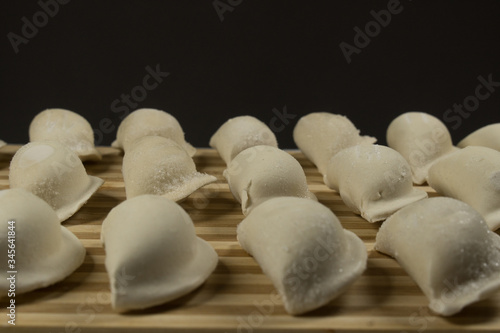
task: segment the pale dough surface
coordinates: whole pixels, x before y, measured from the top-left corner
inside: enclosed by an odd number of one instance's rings
[[[387,140],[388,146],[399,152],[408,162],[411,168],[413,177],[413,182],[420,185],[426,183],[429,167],[439,158],[456,150],[452,143],[451,135],[443,122],[437,118],[429,114],[422,112],[407,112],[395,118],[390,124],[387,130]]]
[[[118,127],[116,140],[112,143],[112,147],[123,149],[125,152],[129,149],[135,140],[145,136],[161,136],[172,140],[181,146],[190,156],[194,156],[196,149],[191,145],[185,141],[184,133],[177,119],[168,113],[160,110],[144,108],[136,110],[125,117]]]
[[[315,164],[321,174],[325,176],[329,160],[337,153],[343,149],[362,143],[372,143],[377,142],[375,138],[367,136],[360,136],[359,131],[347,117],[340,115],[324,112],[317,112],[306,115],[300,118],[295,127],[293,133],[294,142],[307,158]]]
[[[15,221],[15,264],[16,276],[15,293],[20,294],[51,285],[66,278],[83,263],[86,251],[79,239],[66,228],[60,225],[58,217],[52,208],[44,201],[30,192],[21,188],[0,191],[0,247],[1,251],[0,272],[0,292],[5,296],[9,288],[8,271],[12,270],[8,266],[8,221]]]
[[[14,156],[10,164],[9,178],[10,188],[23,188],[33,193],[46,201],[56,212],[58,217],[61,222],[69,218],[84,205],[103,183],[103,180],[97,177],[87,175],[84,165],[77,155],[67,146],[61,143],[53,141],[45,142],[31,142],[21,147]]]
[[[278,148],[277,141],[275,135],[265,123],[252,116],[239,116],[228,120],[213,134],[208,145],[216,149],[221,157],[227,164],[242,151],[248,148],[259,145],[266,145]]]
[[[427,197],[427,192],[413,187],[411,169],[407,162],[397,151],[385,146],[377,145],[362,144],[344,149],[338,153],[331,159],[324,179],[327,186],[339,192],[341,197],[346,205],[369,222],[374,222],[384,220],[399,209],[411,203]]]
[[[82,116],[74,112],[68,110],[55,108],[45,110],[39,113],[35,116],[30,124],[29,131],[29,137],[31,142],[49,141],[57,141],[65,144],[75,153],[79,156],[82,161],[91,160],[101,160],[102,156],[96,149],[94,145],[94,135],[93,130],[89,122]]]
[[[101,240],[105,248],[106,254],[105,265],[110,279],[112,307],[118,311],[125,311],[145,308],[161,304],[180,297],[192,291],[202,284],[214,270],[218,262],[218,255],[209,243],[196,236],[194,225],[190,217],[178,204],[161,196],[143,195],[125,201],[112,209],[102,224]]]
[[[475,146],[471,146],[462,149],[439,160],[429,169],[428,184],[440,194],[458,199],[467,203],[480,213],[484,218],[491,230],[497,230],[500,226],[500,152],[490,148]]]
[[[331,210],[314,200],[292,197],[277,197],[269,200],[256,207],[239,225],[237,229],[238,241],[245,250],[254,257],[266,275],[270,278],[282,299],[286,312],[296,315],[316,309],[328,303],[351,285],[365,270],[367,262],[367,253],[363,241],[350,231],[343,229],[338,219]]]
[[[483,127],[475,131],[470,134],[457,144],[458,147],[463,148],[469,146],[482,146],[494,149],[500,152],[500,123],[495,123]]]
[[[316,199],[313,193],[308,190],[306,177],[300,163],[292,156],[286,152],[274,147],[261,145],[245,149],[232,160],[223,174],[228,182],[230,190],[237,201],[241,203],[244,215],[246,215],[255,207],[261,203],[274,197],[285,196],[292,196],[305,198]]]
[[[489,230],[487,225],[479,214],[467,204],[451,198],[437,197],[422,200],[405,207],[387,219],[382,225],[376,237],[375,249],[394,257],[420,287],[429,300],[429,307],[438,314],[446,316],[455,314],[471,303],[487,297],[500,288],[500,236]]]
[[[135,141],[126,153],[123,159],[123,165],[122,170],[124,178],[125,187],[127,198],[132,198],[139,195],[146,194],[150,194],[161,195],[169,199],[176,201],[182,200],[201,187],[217,180],[214,176],[203,173],[197,172],[194,161],[182,147],[172,140],[159,136],[145,136]]]

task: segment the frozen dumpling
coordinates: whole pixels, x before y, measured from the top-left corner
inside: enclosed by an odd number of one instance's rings
[[[417,184],[422,184],[426,182],[428,171],[430,167],[438,158],[456,150],[453,146],[450,134],[447,128],[438,118],[423,112],[407,112],[394,119],[390,124],[387,130],[387,140],[388,146],[399,152],[408,162],[411,168],[413,176],[413,182]]]
[[[343,149],[362,143],[372,143],[377,142],[375,138],[367,136],[360,136],[359,131],[347,117],[340,115],[323,112],[311,113],[299,119],[293,131],[293,139],[298,147],[310,161],[314,163],[322,175],[326,175],[327,166],[330,159],[337,153]]]
[[[278,148],[277,141],[275,136],[268,126],[256,118],[251,116],[239,116],[228,120],[215,132],[215,133],[211,138],[209,143],[211,147],[216,149],[221,157],[227,164],[242,151],[247,148],[259,145],[266,145]]]
[[[139,195],[146,194],[150,194],[161,195],[171,200],[178,201],[185,198],[202,186],[217,181],[216,177],[203,173],[197,172],[195,164],[193,160],[182,147],[170,139],[158,136],[147,136],[139,139],[130,146],[123,159],[123,174],[127,198],[132,198]]]
[[[451,198],[437,197],[422,200],[405,207],[387,219],[382,225],[376,237],[375,249],[394,257],[419,286],[430,302],[429,307],[438,314],[448,316],[459,312],[466,306],[490,295],[500,288],[500,237],[489,230],[481,216],[467,204]]]
[[[363,144],[344,149],[338,153],[331,159],[324,179],[327,186],[339,192],[341,197],[346,205],[369,222],[382,221],[404,206],[427,197],[427,192],[413,187],[411,170],[405,159],[396,151],[388,147],[377,145],[369,145]]]
[[[119,311],[141,309],[161,304],[182,296],[194,290],[204,282],[216,267],[218,260],[217,253],[207,242],[196,236],[193,222],[185,211],[176,203],[160,196],[144,195],[127,200],[111,210],[103,222],[101,237],[106,252],[105,265],[110,279],[112,307]]]
[[[0,292],[6,296],[11,284],[10,276],[15,275],[15,293],[20,294],[51,285],[64,279],[74,271],[83,263],[86,251],[84,247],[77,237],[66,228],[60,225],[58,217],[52,208],[43,200],[31,193],[21,188],[0,191],[0,248],[1,252],[0,271]],[[17,271],[17,273],[8,273],[11,271]],[[14,253],[14,257],[7,255]]]
[[[471,206],[481,214],[492,231],[500,228],[500,152],[486,147],[471,146],[462,149],[439,160],[430,168],[428,180],[429,185],[440,194],[454,198],[465,202]]]
[[[103,157],[96,149],[94,145],[94,135],[93,130],[90,124],[85,118],[78,114],[68,110],[54,108],[56,109],[48,109],[37,114],[32,121],[29,128],[29,137],[31,142],[50,141],[57,141],[66,145],[75,153],[79,156],[82,161],[89,160],[99,160]]]
[[[103,180],[97,177],[87,175],[86,171],[81,161],[76,154],[65,145],[54,141],[48,142],[32,142],[25,145],[18,150],[11,161],[9,179],[11,188],[23,188],[35,194],[47,202],[56,212],[58,217],[61,222],[69,218],[84,205],[103,183]]]
[[[500,152],[500,123],[495,123],[483,127],[477,130],[470,134],[456,145],[462,149],[467,146],[482,146],[494,149]]]
[[[266,275],[270,278],[283,300],[286,311],[292,314],[301,314],[318,308],[328,303],[342,292],[362,274],[367,265],[367,252],[363,241],[350,231],[343,229],[339,221],[330,209],[316,201],[293,197],[278,197],[269,200],[256,207],[238,226],[237,233],[238,241],[245,250],[254,257]]]
[[[286,196],[292,196],[305,198],[316,199],[314,195],[308,189],[306,177],[300,163],[292,156],[286,152],[274,147],[261,145],[246,149],[239,154],[229,163],[228,167],[223,174],[227,180],[231,191],[236,200],[241,203],[243,213],[246,215],[255,207],[261,203],[273,197]]]
[[[127,151],[131,146],[135,140],[145,136],[159,136],[171,139],[183,148],[190,156],[194,156],[196,149],[184,140],[184,133],[179,123],[175,117],[166,112],[154,109],[139,109],[129,114],[121,123],[117,131],[117,139],[112,143],[112,147],[119,148]]]

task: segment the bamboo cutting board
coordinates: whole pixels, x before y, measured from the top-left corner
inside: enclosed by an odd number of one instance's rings
[[[100,243],[101,223],[111,209],[126,198],[121,170],[122,156],[116,149],[101,146],[103,161],[84,164],[89,174],[103,178],[105,183],[80,211],[63,224],[81,240],[87,251],[84,264],[65,280],[53,286],[16,296],[16,332],[157,332],[161,331],[246,332],[264,331],[283,332],[297,331],[344,332],[364,331],[397,332],[444,332],[469,331],[500,332],[500,291],[488,299],[472,305],[453,317],[445,318],[433,315],[427,307],[427,300],[418,287],[395,260],[373,250],[376,233],[381,223],[369,223],[353,213],[344,205],[338,194],[325,186],[315,167],[299,152],[290,152],[303,166],[312,192],[338,216],[344,227],[354,232],[365,242],[369,257],[367,270],[347,291],[328,305],[306,315],[294,317],[287,314],[277,298],[275,289],[256,263],[239,245],[236,239],[236,226],[243,218],[239,204],[234,200],[222,175],[225,165],[213,149],[200,149],[194,158],[199,171],[215,175],[219,181],[197,191],[181,204],[194,221],[198,236],[208,241],[216,250],[220,259],[215,271],[202,286],[190,294],[166,304],[151,309],[124,314],[115,313],[111,308],[109,282],[104,265],[105,252]],[[8,165],[18,146],[9,145],[0,149],[0,189],[8,188]],[[8,298],[2,294],[1,303],[2,310],[0,332],[11,331],[5,315]],[[423,187],[432,196],[437,195],[428,187]]]

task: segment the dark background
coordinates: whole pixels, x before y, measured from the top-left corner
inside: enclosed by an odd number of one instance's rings
[[[276,115],[273,110],[296,116],[276,133],[281,148],[294,148],[292,130],[299,117],[310,112],[325,111],[347,115],[364,134],[375,136],[385,144],[385,131],[391,120],[399,114],[411,110],[424,111],[435,115],[447,124],[455,143],[472,131],[487,124],[500,121],[500,86],[466,119],[461,116],[452,121],[443,117],[446,110],[474,95],[479,75],[500,82],[500,1],[439,1],[401,0],[401,13],[392,15],[391,20],[348,64],[339,46],[342,41],[354,45],[355,27],[364,28],[373,18],[369,11],[386,9],[388,1],[252,1],[222,0],[218,3],[234,4],[219,17],[213,1],[103,1],[73,0],[59,8],[27,43],[19,45],[17,55],[8,37],[9,32],[22,36],[23,16],[31,22],[42,7],[37,1],[1,1],[0,8],[2,36],[1,49],[0,138],[10,143],[27,143],[28,126],[35,114],[47,108],[64,108],[80,113],[98,130],[97,142],[107,146],[114,138],[121,117],[128,109],[112,107],[112,102],[142,83],[148,66],[170,73],[156,89],[147,92],[147,96],[136,108],[148,107],[162,109],[174,115],[182,125],[188,141],[199,147],[208,146],[209,138],[224,121],[237,115],[250,114],[269,124]]]

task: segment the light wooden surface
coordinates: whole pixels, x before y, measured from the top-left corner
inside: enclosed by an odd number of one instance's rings
[[[351,212],[342,202],[339,195],[325,186],[314,166],[300,152],[290,152],[303,165],[312,192],[316,194],[320,202],[332,209],[347,229],[351,230],[364,240],[369,255],[367,270],[345,293],[326,306],[303,316],[289,316],[276,300],[274,287],[253,259],[242,250],[236,239],[236,226],[243,218],[239,204],[234,200],[222,175],[225,165],[213,149],[199,149],[195,159],[199,171],[215,175],[219,181],[196,192],[181,204],[193,219],[198,236],[208,241],[217,250],[220,260],[215,271],[201,287],[188,295],[164,305],[150,309],[126,314],[118,314],[111,309],[109,282],[104,265],[105,253],[99,241],[102,221],[110,210],[125,199],[125,194],[121,168],[122,157],[117,150],[107,147],[99,147],[104,156],[103,161],[84,164],[89,174],[103,178],[105,183],[80,211],[63,224],[80,239],[86,248],[87,254],[84,264],[65,280],[53,286],[16,297],[17,309],[16,332],[156,332],[163,331],[246,332],[267,331],[280,332],[301,331],[340,332],[346,331],[413,332],[500,331],[500,291],[489,299],[470,306],[457,315],[446,319],[433,315],[427,307],[427,299],[395,260],[373,250],[374,240],[380,223],[371,224]],[[0,148],[0,189],[8,188],[8,164],[19,145]],[[8,299],[2,295],[1,304],[0,331],[8,331],[5,309]],[[424,187],[431,195],[435,195],[430,188]]]

